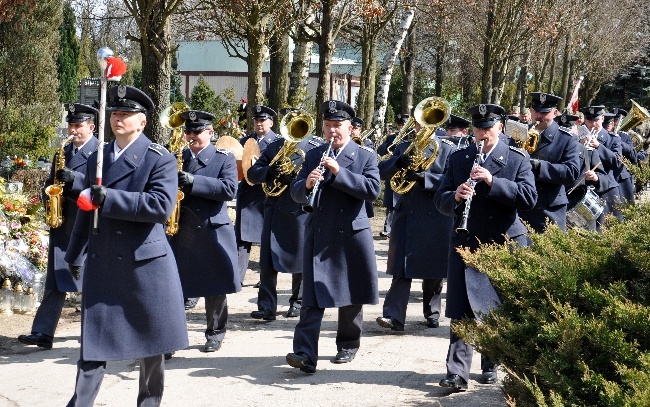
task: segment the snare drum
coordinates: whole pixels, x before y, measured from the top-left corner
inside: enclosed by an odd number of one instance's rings
[[[605,202],[590,188],[584,185],[580,185],[567,196],[569,201],[567,215],[567,221],[570,226],[588,229],[594,223],[603,212],[605,207]]]

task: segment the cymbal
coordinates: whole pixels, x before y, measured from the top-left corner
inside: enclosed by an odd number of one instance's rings
[[[251,138],[246,141],[243,148],[242,159],[242,168],[244,177],[249,185],[255,185],[248,180],[247,173],[250,168],[259,157],[260,157],[261,153],[257,140]]]
[[[215,144],[216,147],[219,148],[226,149],[233,153],[233,154],[237,160],[242,160],[243,147],[239,141],[232,136],[224,135],[219,138]]]

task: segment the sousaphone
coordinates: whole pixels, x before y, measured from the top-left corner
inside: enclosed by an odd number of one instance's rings
[[[261,153],[258,142],[255,138],[251,138],[246,141],[243,148],[242,159],[242,166],[243,176],[246,181],[250,186],[255,185],[249,181],[247,174],[248,171],[259,157],[260,157]]]
[[[225,135],[219,138],[215,144],[215,147],[228,150],[234,155],[237,162],[238,180],[239,182],[244,178],[244,174],[242,166],[242,157],[244,148],[238,140],[231,136]]]

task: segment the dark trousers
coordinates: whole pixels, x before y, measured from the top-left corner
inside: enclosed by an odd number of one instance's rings
[[[463,378],[466,382],[469,381],[469,376],[473,355],[473,347],[465,342],[453,333],[453,329],[450,332],[450,346],[448,352],[446,364],[447,366],[447,372],[449,375],[456,374]],[[481,361],[481,368],[483,372],[492,371],[497,371],[497,365],[486,356],[482,354]],[[452,329],[455,322],[456,321],[452,321]]]
[[[137,406],[144,407],[152,407],[159,406],[161,402],[164,388],[164,355],[158,355],[140,359],[139,391],[137,401]],[[75,393],[67,405],[69,407],[92,407],[99,391],[106,369],[106,361],[87,361],[80,359],[77,365],[78,366],[75,389]]]
[[[220,342],[224,339],[227,328],[228,313],[227,298],[225,294],[222,295],[205,297],[205,306],[207,325],[205,332],[206,340],[216,340]]]
[[[66,293],[55,290],[45,290],[41,304],[36,313],[32,326],[32,333],[42,333],[53,338],[61,315],[64,304]]]
[[[247,269],[249,264],[251,247],[252,247],[252,243],[238,240],[237,242],[238,250],[238,266],[242,287],[244,282]]]
[[[305,353],[313,364],[317,366],[318,356],[318,344],[320,333],[321,325],[325,309],[308,306],[301,307],[300,319],[295,329],[293,345],[294,353]],[[362,305],[354,305],[342,306],[338,308],[338,323],[336,339],[337,351],[345,350],[356,353],[360,345],[360,339],[362,332],[363,316]]]
[[[260,284],[257,302],[258,310],[267,309],[276,314],[277,310],[277,282],[278,272],[271,268],[263,268],[260,273]],[[302,277],[302,273],[292,273],[292,293],[289,302],[290,306],[296,305],[300,307],[302,297],[301,293]]]
[[[400,277],[395,276],[392,280],[391,285],[386,295],[383,307],[383,317],[393,317],[404,326],[406,319],[406,313],[409,300],[412,278]],[[423,279],[422,283],[423,299],[423,314],[425,319],[430,318],[439,319],[441,314],[441,294],[443,286],[443,279]]]

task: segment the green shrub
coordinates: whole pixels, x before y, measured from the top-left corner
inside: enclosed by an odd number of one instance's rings
[[[28,156],[35,161],[39,156],[50,157],[53,153],[53,149],[50,144],[56,140],[56,132],[52,122],[52,118],[43,118],[45,106],[25,106],[18,108],[8,107],[0,110],[0,154],[3,159],[6,156],[15,157],[13,156],[22,157]],[[56,116],[50,109],[50,115]]]
[[[566,234],[553,225],[545,234],[532,234],[533,246],[511,249],[506,246],[486,245],[474,253],[462,252],[466,262],[488,273],[504,304],[478,322],[466,320],[456,329],[460,335],[503,366],[509,374],[504,381],[504,390],[514,406],[650,406],[650,242],[650,205],[644,204],[623,209],[626,223],[611,222],[601,235],[580,230],[571,230]]]

